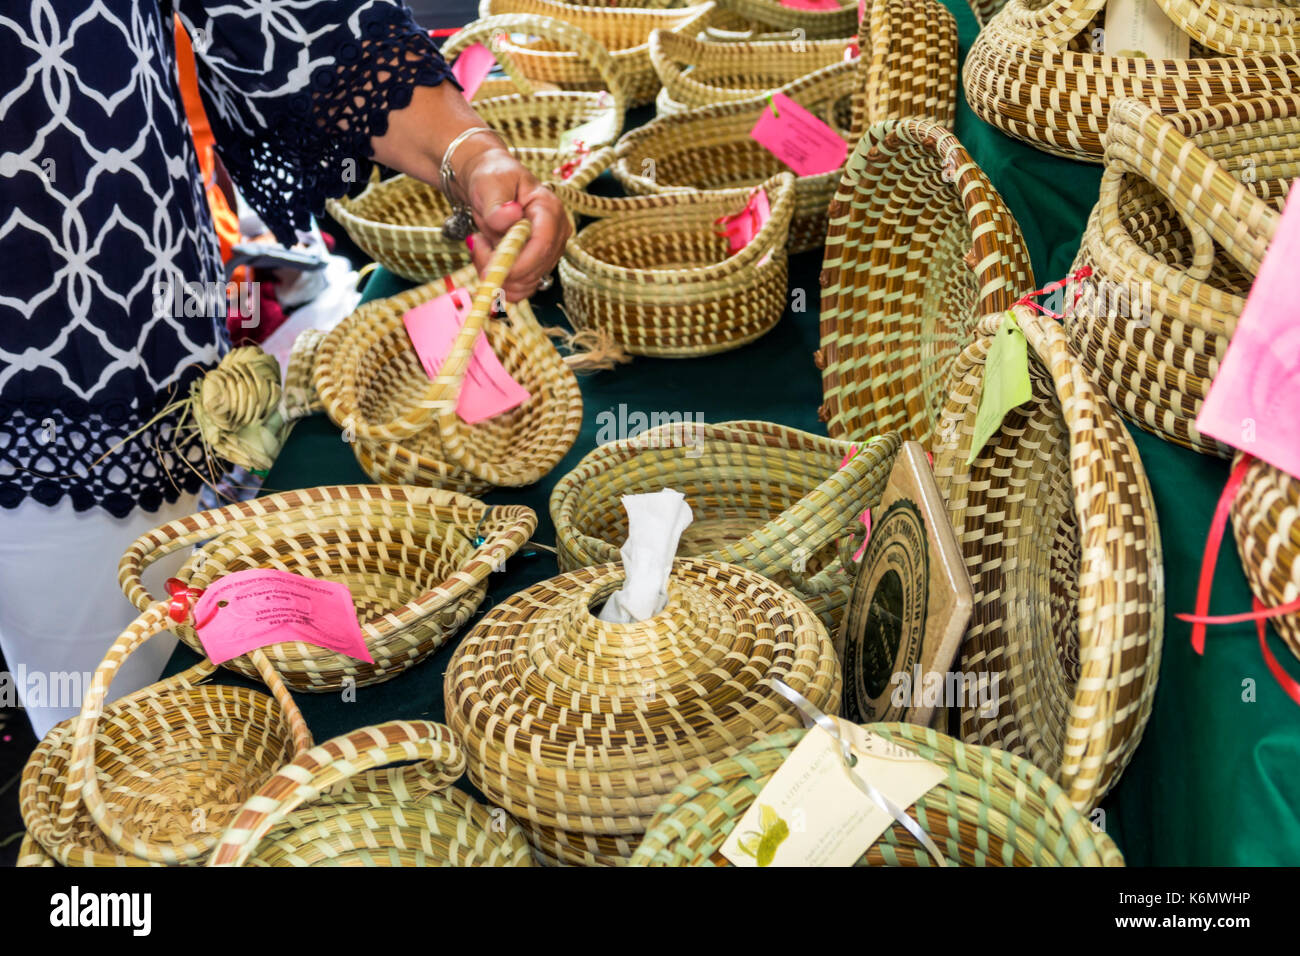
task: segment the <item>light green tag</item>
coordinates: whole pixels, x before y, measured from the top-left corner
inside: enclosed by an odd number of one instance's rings
[[[616,117],[612,103],[600,111],[595,117],[580,125],[564,132],[559,139],[559,151],[564,154],[572,153],[580,141],[590,150],[612,142],[616,137]]]
[[[987,356],[983,384],[970,451],[966,464],[970,465],[1000,426],[1006,415],[1014,408],[1029,401],[1032,397],[1026,340],[1010,311],[1004,315]]]

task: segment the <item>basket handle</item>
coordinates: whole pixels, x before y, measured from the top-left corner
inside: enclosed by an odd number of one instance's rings
[[[460,777],[466,767],[466,755],[452,731],[444,725],[427,721],[392,721],[335,738],[302,753],[270,779],[237,813],[217,844],[207,866],[242,866],[266,834],[283,822],[290,813],[304,803],[317,799],[325,790],[356,775],[396,761],[420,760],[424,762],[390,773],[387,779],[397,800],[407,797],[401,790],[408,783],[417,782],[417,789],[426,792],[444,788]],[[382,775],[367,773],[362,789],[388,790]],[[341,792],[358,792],[352,785],[343,785]]]
[[[69,761],[67,789],[56,826],[56,835],[68,833],[77,814],[77,801],[81,802],[108,839],[122,851],[153,862],[174,863],[197,858],[207,852],[216,842],[216,834],[203,834],[179,848],[128,836],[100,792],[95,767],[96,740],[99,720],[103,713],[108,689],[114,676],[132,652],[170,627],[169,602],[161,601],[154,604],[135,620],[116,640],[94,674],[73,733],[72,753]],[[294,754],[300,754],[312,748],[311,737],[300,710],[262,649],[250,652],[249,656],[280,707],[291,732]],[[174,679],[148,689],[155,693],[179,684]],[[201,665],[179,676],[189,678]]]

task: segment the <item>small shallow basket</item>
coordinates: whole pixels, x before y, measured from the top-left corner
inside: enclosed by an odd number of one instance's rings
[[[970,746],[930,729],[911,724],[881,723],[866,725],[870,730],[940,766],[948,776],[904,811],[932,838],[951,866],[1123,866],[1123,858],[1113,841],[1071,805],[1061,788],[1028,761],[997,749]],[[770,737],[685,779],[661,806],[629,865],[638,866],[730,866],[719,850],[767,782],[806,733],[797,728]],[[916,839],[896,822],[856,861],[858,866],[931,866],[935,863]]]
[[[692,189],[704,190],[754,188],[789,168],[749,136],[768,103],[765,94],[746,100],[698,108],[674,115],[664,116],[625,134],[618,143],[612,174],[632,195],[653,195]],[[781,88],[782,92],[826,122],[848,141],[851,136],[853,94],[859,81],[858,64],[852,60],[824,68]],[[787,247],[791,254],[820,247],[825,237],[827,206],[840,176],[840,169],[795,180],[794,208]]]
[[[283,765],[312,747],[312,740],[299,710],[265,653],[256,650],[248,656],[272,695],[244,688],[201,684],[217,670],[207,658],[183,672],[105,706],[106,690],[125,659],[143,643],[173,626],[166,600],[150,606],[118,638],[93,676],[80,716],[55,726],[36,749],[23,770],[19,801],[26,829],[48,855],[64,866],[136,866],[202,863],[236,809]]]
[[[927,445],[946,391],[948,370],[984,315],[1005,310],[1034,287],[1031,264],[1019,227],[982,171],[951,132],[925,120],[910,120],[872,125],[852,153],[830,209],[830,222],[821,278],[820,347],[814,361],[822,371],[824,402],[818,412],[833,437],[853,440],[888,430]]]
[[[461,642],[448,667],[445,682],[448,722],[466,745],[470,780],[491,800],[520,820],[543,859],[582,865],[624,864],[662,799],[687,775],[764,737],[798,724],[794,709],[771,685],[775,678],[784,681],[824,711],[836,712],[840,693],[839,667],[825,629],[802,601],[758,573],[713,561],[678,558],[668,581],[668,604],[660,614],[628,625],[598,621],[595,613],[625,579],[621,565],[608,565],[571,571],[523,590],[492,608]]]
[[[264,650],[288,686],[296,690],[321,692],[378,683],[393,677],[432,654],[467,621],[484,597],[487,577],[528,541],[536,525],[536,514],[523,506],[489,507],[471,498],[448,492],[404,486],[323,486],[255,499],[173,521],[141,536],[126,550],[118,570],[123,592],[141,610],[154,602],[140,578],[144,569],[166,555],[199,544],[177,576],[188,586],[206,588],[221,576],[252,568],[270,568],[346,584],[351,590],[359,621],[373,664],[300,642],[276,644]],[[259,672],[247,654],[224,663],[232,670],[255,679]],[[193,650],[204,653],[196,631],[187,624],[172,628]]]
[[[1137,747],[1151,709],[1159,670],[1164,616],[1164,577],[1156,515],[1148,482],[1132,440],[1105,398],[1094,390],[1058,323],[1018,306],[1014,314],[1028,342],[1032,400],[1007,414],[1000,428],[967,466],[989,350],[1003,316],[991,316],[978,327],[975,339],[953,364],[950,393],[935,433],[934,471],[962,548],[976,604],[963,642],[961,671],[996,680],[996,714],[982,704],[961,709],[961,728],[965,742],[994,746],[1025,757],[1057,779],[1077,809],[1090,810],[1113,785]]]
[[[530,229],[527,219],[514,224],[499,245],[481,282],[471,266],[447,278],[386,299],[366,303],[331,331],[318,350],[314,381],[328,416],[352,438],[359,463],[377,482],[430,485],[476,494],[496,486],[517,487],[531,484],[547,474],[572,446],[582,422],[582,402],[576,378],[534,317],[526,301],[506,305],[506,320],[488,320],[495,298]],[[471,310],[435,380],[430,382],[411,344],[402,320],[403,313],[457,286],[476,289]],[[476,425],[463,423],[455,409],[474,345],[481,331],[505,368],[532,396],[518,408]]]
[[[840,10],[808,10],[787,6],[778,0],[719,0],[719,10],[750,22],[763,24],[772,29],[784,31],[801,30],[803,36],[811,40],[830,38],[848,38],[856,33],[858,20],[856,0],[840,0]]]
[[[1105,138],[1107,154],[1099,201],[1091,216],[1075,265],[1093,269],[1082,298],[1066,295],[1067,328],[1093,380],[1121,413],[1138,425],[1182,446],[1227,458],[1233,450],[1196,429],[1196,418],[1227,348],[1250,287],[1276,230],[1290,182],[1300,173],[1300,94],[1242,101],[1164,117],[1131,99],[1116,102]]]
[[[502,828],[487,809],[450,785],[465,771],[465,753],[448,727],[420,720],[390,722],[337,737],[299,756],[264,785],[238,812],[209,859],[208,866],[533,866],[531,850],[519,827],[508,819]],[[399,761],[421,762],[380,772],[370,769]]]
[[[1060,156],[1094,162],[1102,159],[1102,139],[1111,105],[1117,98],[1134,98],[1164,112],[1189,110],[1242,98],[1286,91],[1300,86],[1300,21],[1293,6],[1270,6],[1256,0],[1235,5],[1211,0],[1156,0],[1176,24],[1193,38],[1189,59],[1155,60],[1093,54],[1095,31],[1104,28],[1105,0],[1010,0],[980,32],[966,59],[963,78],[968,101],[977,115],[1014,137]]]
[[[1300,480],[1257,458],[1250,465],[1232,506],[1231,517],[1238,550],[1246,576],[1255,595],[1265,607],[1274,607],[1300,599]],[[1294,655],[1300,658],[1300,613],[1272,618],[1272,623]]]
[[[841,545],[863,529],[858,517],[879,502],[900,443],[896,435],[884,435],[866,444],[842,467],[851,445],[768,422],[730,422],[714,425],[664,425],[630,438],[598,446],[556,484],[549,503],[556,530],[558,561],[562,571],[616,560],[629,531],[621,497],[672,488],[684,494],[695,518],[679,542],[679,554],[738,564],[767,576],[798,594],[833,632],[848,599],[852,581],[841,556]]]
[[[641,106],[652,102],[661,86],[650,59],[648,45],[650,35],[655,29],[678,30],[694,34],[709,18],[714,10],[712,3],[666,8],[563,3],[558,0],[481,0],[479,11],[481,18],[496,14],[531,14],[561,20],[586,32],[608,51],[625,84],[630,106]],[[522,44],[507,39],[499,46],[529,79],[571,90],[597,90],[602,88],[600,76],[575,54],[544,40]]]
[[[958,69],[958,34],[954,17],[938,0],[869,0],[859,31],[861,79],[853,101],[854,130],[860,132],[874,123],[892,119],[927,118],[946,128],[954,127],[959,86]]]
[[[568,241],[558,268],[567,315],[575,328],[602,331],[629,353],[664,358],[686,358],[713,354],[743,346],[767,333],[781,320],[786,304],[788,262],[785,247],[794,206],[795,178],[786,171],[759,186],[767,195],[772,215],[745,247],[733,254],[718,224],[721,217],[742,213],[750,198],[750,189],[690,191],[617,199],[591,195],[564,183],[554,189],[571,211],[599,218]],[[613,151],[605,150],[605,160],[612,160]]]

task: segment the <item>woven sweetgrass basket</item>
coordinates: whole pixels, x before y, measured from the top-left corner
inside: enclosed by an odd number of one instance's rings
[[[1243,482],[1233,502],[1231,513],[1233,530],[1242,564],[1253,592],[1264,606],[1274,607],[1300,599],[1300,480],[1258,458],[1249,465]],[[1272,623],[1294,655],[1300,658],[1300,614],[1289,614],[1272,619]]]
[[[1161,60],[1106,56],[1094,51],[1104,22],[1106,0],[1009,0],[981,31],[966,59],[963,79],[968,101],[976,114],[1010,135],[1055,154],[1096,163],[1102,156],[1102,138],[1113,100],[1130,97],[1166,112],[1194,109],[1246,97],[1300,88],[1300,24],[1293,7],[1252,1],[1235,4],[1203,0],[1160,0],[1160,6],[1192,40],[1189,59]]]
[[[24,833],[20,846],[16,866],[26,868],[40,868],[53,867],[57,865],[53,858],[48,855],[37,841],[28,833]]]
[[[1007,0],[967,0],[978,25],[982,27],[1006,4]]]
[[[322,692],[377,683],[391,678],[431,655],[469,619],[484,597],[487,577],[528,541],[536,525],[536,514],[523,506],[488,507],[471,498],[449,492],[405,486],[322,486],[259,498],[176,520],[142,535],[126,550],[119,567],[119,580],[128,599],[142,610],[154,602],[141,580],[143,569],[168,554],[198,545],[178,574],[184,585],[205,588],[224,575],[252,568],[270,568],[346,584],[351,590],[363,636],[374,664],[303,643],[282,643],[263,649],[286,684],[294,690]],[[224,664],[249,678],[259,674],[246,654]],[[172,628],[191,648],[203,652],[194,628],[183,625]]]
[[[488,319],[503,282],[530,229],[527,219],[515,224],[499,244],[482,281],[470,266],[443,280],[365,304],[332,330],[319,348],[313,380],[328,415],[351,439],[360,464],[378,482],[431,485],[474,494],[495,486],[516,487],[531,484],[549,472],[574,443],[581,424],[582,402],[576,378],[534,317],[526,301],[505,305],[505,319]],[[401,317],[409,310],[459,285],[474,290],[473,306],[434,381],[429,380],[410,342]],[[512,377],[529,391],[531,397],[516,409],[474,425],[465,424],[455,410],[475,342],[481,332]]]
[[[1123,866],[1123,858],[1113,841],[1074,808],[1060,787],[1028,761],[997,749],[967,745],[930,729],[911,724],[883,723],[867,725],[872,731],[940,766],[948,776],[906,811],[934,841],[950,865],[975,866]],[[719,850],[764,786],[806,733],[797,728],[768,738],[685,779],[670,795],[654,816],[630,866],[730,866]],[[932,866],[935,862],[903,825],[895,823],[857,860],[859,866]]]
[[[884,435],[866,444],[845,464],[851,445],[771,423],[741,421],[713,425],[665,424],[634,436],[598,446],[556,484],[549,501],[556,532],[558,561],[564,570],[616,561],[628,530],[621,497],[672,488],[684,494],[695,516],[679,544],[679,554],[727,562],[755,570],[797,593],[831,630],[837,627],[853,583],[840,555],[840,544],[862,530],[859,518],[864,510],[878,503],[900,444],[896,435]]]
[[[958,35],[954,16],[937,0],[868,0],[859,33],[861,79],[854,97],[853,129],[859,133],[874,123],[892,119],[927,118],[947,128],[954,127],[959,86],[958,71]]]
[[[1300,172],[1300,93],[1235,102],[1164,117],[1134,100],[1116,101],[1106,136],[1106,164],[1098,203],[1091,215],[1075,265],[1094,272],[1081,297],[1067,294],[1065,310],[1071,337],[1095,384],[1130,421],[1173,442],[1206,453],[1229,457],[1232,449],[1198,431],[1195,420],[1224,356],[1251,284],[1276,230],[1289,185]]]
[[[151,606],[120,635],[94,675],[80,715],[53,728],[29,759],[20,782],[20,807],[27,830],[49,856],[64,866],[128,866],[202,863],[235,810],[283,765],[313,745],[301,713],[266,655],[258,650],[249,655],[271,695],[243,688],[200,684],[217,669],[206,659],[183,672],[105,706],[106,690],[125,659],[143,643],[173,626],[166,600]]]
[[[737,348],[765,335],[780,321],[786,306],[788,260],[785,249],[795,202],[794,176],[785,171],[757,187],[766,193],[772,215],[747,245],[733,254],[718,224],[722,217],[743,213],[750,199],[751,189],[685,191],[617,199],[590,195],[568,184],[557,184],[554,189],[569,210],[599,218],[568,241],[558,268],[567,315],[575,328],[602,332],[629,353],[664,358],[698,357]],[[614,153],[605,149],[602,156],[609,161]],[[594,156],[592,168],[603,164]]]
[[[952,366],[950,391],[935,432],[934,470],[962,549],[976,602],[961,650],[961,672],[996,685],[996,712],[985,704],[961,709],[961,732],[966,742],[994,746],[1025,757],[1056,779],[1079,810],[1091,809],[1117,780],[1136,748],[1150,713],[1159,670],[1164,616],[1164,583],[1159,534],[1149,484],[1132,440],[1107,400],[1093,388],[1059,324],[1019,306],[1013,312],[1028,342],[1032,400],[1009,413],[969,466],[975,421],[985,379],[985,360],[1003,316],[990,316]]]
[[[765,94],[745,100],[697,108],[673,115],[659,117],[644,126],[624,134],[617,146],[612,173],[629,194],[650,195],[690,189],[721,189],[752,188],[789,169],[749,135],[768,103]],[[856,60],[828,66],[782,87],[780,91],[833,127],[847,142],[851,138],[852,98],[860,77]],[[839,169],[814,176],[800,177],[795,181],[795,202],[787,249],[793,253],[821,247],[826,233],[826,209],[840,176]]]
[[[770,29],[785,31],[802,31],[801,35],[808,39],[847,38],[855,34],[858,21],[856,0],[840,0],[840,10],[807,10],[785,5],[778,0],[719,0],[718,5],[720,10],[750,22],[766,25]]]
[[[493,813],[450,785],[464,773],[465,753],[450,730],[443,725],[420,720],[388,722],[334,738],[299,756],[271,779],[237,812],[208,861],[209,866],[533,866],[531,850],[520,828],[498,811]],[[400,761],[420,762],[382,771],[371,769]]]
[[[840,701],[840,671],[827,631],[802,601],[765,577],[736,566],[700,559],[675,560],[664,611],[646,620],[627,624],[599,622],[595,613],[624,580],[622,566],[608,565],[571,571],[521,591],[492,608],[462,641],[448,666],[445,682],[448,722],[466,746],[470,781],[521,823],[544,858],[567,863],[613,865],[625,862],[661,801],[687,775],[764,737],[798,724],[794,709],[772,686],[781,679],[824,711],[834,712]]]
[[[651,103],[660,88],[660,81],[650,61],[648,42],[653,30],[681,30],[692,34],[708,20],[714,8],[712,3],[664,7],[562,2],[558,0],[481,0],[479,11],[481,18],[498,14],[529,14],[561,20],[586,32],[609,52],[625,84],[630,107]],[[499,46],[531,81],[548,83],[567,90],[600,90],[602,81],[592,67],[573,53],[546,40],[519,42],[507,39]]]
[[[832,204],[821,279],[820,348],[814,359],[822,370],[824,401],[819,413],[833,437],[854,440],[883,431],[900,431],[902,438],[927,444],[945,396],[948,371],[982,316],[1006,309],[1034,286],[1031,265],[1019,228],[992,185],[952,133],[923,119],[872,125],[851,155]]]

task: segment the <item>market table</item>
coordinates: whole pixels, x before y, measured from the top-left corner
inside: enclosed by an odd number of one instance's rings
[[[1300,710],[1275,683],[1262,661],[1253,624],[1211,628],[1203,658],[1191,651],[1188,626],[1173,615],[1193,608],[1204,543],[1216,501],[1228,475],[1228,462],[1190,452],[1132,427],[1156,500],[1165,561],[1166,609],[1164,653],[1152,717],[1133,761],[1101,808],[1100,822],[1123,850],[1129,865],[1300,865],[1300,821],[1294,799],[1300,792]],[[585,422],[575,447],[546,480],[530,488],[501,490],[484,497],[489,504],[527,504],[539,513],[536,541],[555,541],[547,505],[552,485],[595,446],[601,426],[625,424],[634,412],[684,415],[712,422],[754,417],[824,434],[817,416],[822,386],[811,356],[818,346],[819,252],[791,258],[791,307],[772,333],[745,348],[707,358],[688,360],[637,359],[630,365],[581,377]],[[1067,274],[1098,191],[1100,168],[1059,159],[1013,140],[976,118],[963,100],[955,133],[988,175],[1021,225],[1040,285]],[[444,719],[442,681],[455,639],[424,663],[386,683],[353,691],[352,695],[297,695],[317,741],[372,723],[395,718]],[[336,427],[320,414],[298,425],[265,483],[268,490],[368,481]],[[557,573],[553,555],[540,551],[512,559],[504,572],[492,576],[482,611],[523,587]],[[1250,609],[1250,593],[1229,535],[1217,568],[1212,611],[1223,613]],[[379,269],[365,287],[366,300],[394,294],[411,284]],[[965,0],[944,0],[957,17],[963,58],[977,29]],[[557,289],[533,300],[542,324],[563,324]],[[1300,666],[1271,631],[1272,651],[1294,675]],[[194,662],[195,654],[182,646],[171,661],[170,673]]]

